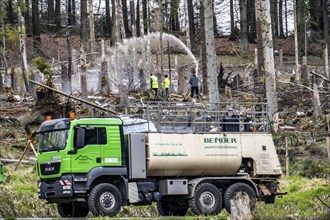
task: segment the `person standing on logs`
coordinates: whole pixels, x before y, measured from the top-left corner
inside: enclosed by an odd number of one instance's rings
[[[191,79],[190,77],[189,83],[191,86],[191,98],[195,98],[194,97],[195,92],[196,94],[197,99],[199,99],[199,80],[197,76],[196,77],[196,72],[195,68],[192,68],[191,70],[192,74]]]
[[[152,73],[151,72],[150,79],[150,84],[151,88],[155,93],[156,98],[158,94],[158,80],[156,76]]]
[[[166,76],[165,74],[164,81],[162,83],[162,87],[165,91],[165,100],[168,101],[168,92],[170,85],[170,81],[167,74]]]

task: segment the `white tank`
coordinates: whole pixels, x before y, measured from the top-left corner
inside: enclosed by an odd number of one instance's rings
[[[240,139],[240,134],[177,134],[155,133],[147,133],[147,176],[208,176],[233,175],[237,173],[242,161],[242,153]]]

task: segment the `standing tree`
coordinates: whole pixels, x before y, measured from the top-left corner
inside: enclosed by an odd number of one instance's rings
[[[247,5],[246,0],[241,0],[239,1],[240,7],[240,18],[241,36],[241,50],[245,52],[249,50],[248,32],[247,17]]]
[[[82,0],[80,1],[81,11],[81,16],[80,33],[80,46],[81,54],[84,50],[84,53],[87,49],[87,15],[88,17],[87,8],[87,0]]]
[[[330,79],[329,70],[329,49],[329,27],[328,10],[328,0],[323,0],[323,21],[324,19],[323,23],[324,27],[323,26],[324,38],[324,56],[325,76],[329,79]]]
[[[90,42],[90,52],[92,53],[96,51],[96,45],[95,30],[94,17],[94,13],[93,0],[88,0],[89,14],[89,20]]]
[[[107,35],[110,36],[111,34],[111,22],[110,7],[110,0],[105,0],[106,11],[105,26],[105,30]]]
[[[191,48],[194,48],[195,44],[195,27],[194,14],[194,10],[192,2],[192,0],[185,0],[187,1],[186,3],[187,5],[189,25],[189,37]]]
[[[131,36],[131,34],[129,30],[128,19],[128,13],[127,0],[123,0],[121,1],[122,5],[122,9],[123,23],[125,34],[125,36]]]
[[[22,73],[25,86],[27,94],[29,91],[28,72],[27,54],[26,51],[26,35],[25,30],[26,30],[25,26],[25,22],[24,18],[22,14],[22,6],[18,0],[17,5],[18,22],[20,37],[20,47],[21,63]]]
[[[212,1],[206,0],[201,0],[201,6],[203,7],[204,11],[204,17],[201,17],[202,20],[204,20],[204,27],[205,32],[200,34],[205,35],[205,40],[206,56],[206,60],[201,61],[206,63],[207,72],[208,78],[207,76],[208,88],[208,92],[209,100],[211,103],[215,103],[219,101],[218,85],[217,78],[217,65],[216,58],[214,41],[213,14],[212,5]]]
[[[248,26],[248,30],[249,42],[253,42],[254,44],[256,37],[257,39],[256,24],[255,6],[255,0],[248,0],[247,3],[247,14]]]
[[[54,24],[55,20],[54,9],[54,0],[47,0],[47,2],[48,10],[47,8],[48,14],[48,23],[50,24]]]
[[[40,54],[41,52],[41,46],[40,48],[41,42],[40,31],[39,14],[39,7],[38,0],[32,0],[32,25],[33,41],[33,45],[35,53]]]
[[[273,125],[274,130],[277,130],[278,112],[277,114],[278,108],[277,100],[276,85],[275,69],[274,62],[273,39],[272,34],[272,28],[270,10],[270,0],[257,0],[256,9],[257,16],[259,21],[261,21],[262,35],[262,45],[263,53],[265,61],[266,86],[266,96],[269,110],[268,115],[270,121]]]
[[[55,18],[56,30],[58,34],[61,30],[61,0],[56,0],[55,5]],[[85,0],[81,0],[83,1]]]
[[[237,31],[235,23],[234,10],[234,0],[230,0],[230,27],[231,33],[229,39],[232,40],[236,40],[237,38]]]
[[[279,15],[278,13],[279,21],[279,38],[285,38],[283,25],[283,0],[280,0],[279,1]],[[287,0],[284,0],[285,2]]]

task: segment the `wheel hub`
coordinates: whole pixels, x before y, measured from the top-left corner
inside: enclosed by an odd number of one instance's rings
[[[212,208],[214,206],[215,202],[215,198],[213,194],[209,192],[204,192],[200,197],[200,201],[201,205],[205,208]]]
[[[103,208],[109,210],[113,208],[115,204],[114,196],[110,193],[108,192],[103,193],[100,197],[100,203]]]

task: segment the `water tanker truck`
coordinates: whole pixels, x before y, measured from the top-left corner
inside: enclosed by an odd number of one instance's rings
[[[85,217],[90,212],[96,216],[115,216],[124,205],[148,205],[156,201],[159,214],[163,216],[184,216],[190,208],[195,215],[216,215],[224,208],[230,213],[230,201],[242,193],[249,197],[251,211],[258,200],[267,203],[274,203],[275,197],[281,193],[277,192],[278,182],[282,172],[271,134],[265,132],[267,125],[261,118],[267,119],[267,106],[263,104],[261,108],[254,104],[244,108],[238,107],[236,111],[226,109],[222,110],[219,104],[215,107],[193,104],[162,104],[148,104],[141,107],[133,107],[125,112],[127,116],[133,111],[130,117],[98,118],[54,119],[43,122],[38,131],[39,137],[37,168],[39,198],[57,204],[59,214],[63,217]]]

